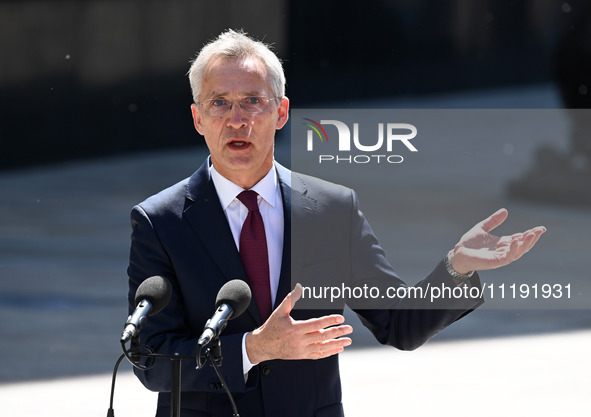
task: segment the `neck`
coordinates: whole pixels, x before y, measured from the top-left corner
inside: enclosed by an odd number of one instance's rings
[[[270,166],[262,168],[262,169],[255,173],[246,173],[242,171],[231,172],[221,171],[214,165],[214,167],[219,174],[236,185],[242,188],[247,190],[252,188],[265,177],[273,166],[271,162]]]

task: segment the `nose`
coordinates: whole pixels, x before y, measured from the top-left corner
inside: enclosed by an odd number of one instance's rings
[[[248,124],[247,122],[248,120],[246,116],[246,112],[243,110],[238,102],[234,102],[228,114],[227,119],[227,126],[237,129],[244,127]]]

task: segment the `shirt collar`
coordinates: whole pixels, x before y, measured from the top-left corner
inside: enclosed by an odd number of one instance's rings
[[[228,207],[244,189],[223,176],[215,169],[213,165],[210,165],[210,174],[215,187],[223,209],[226,210]],[[265,176],[257,183],[251,189],[259,194],[271,207],[275,207],[277,202],[278,188],[278,180],[274,164],[273,166]]]

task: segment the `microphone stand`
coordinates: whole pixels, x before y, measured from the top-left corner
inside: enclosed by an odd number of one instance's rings
[[[113,409],[114,398],[115,384],[117,371],[119,366],[121,362],[125,357],[125,354],[122,354],[117,360],[115,365],[114,368],[112,376],[111,388],[110,399],[109,408],[107,412],[107,417],[114,417],[114,407]]]
[[[135,367],[144,371],[150,369],[153,365],[155,359],[162,358],[167,358],[171,360],[171,417],[180,417],[181,391],[181,363],[182,359],[196,360],[194,356],[183,356],[177,353],[171,355],[154,353],[152,349],[146,346],[139,345],[139,337],[132,338],[131,348],[128,351],[122,341],[123,354],[118,360],[115,367],[113,375],[110,407],[107,416],[114,417],[113,404],[113,397],[115,382],[115,375],[120,362],[125,357]],[[205,358],[214,369],[230,401],[233,412],[233,417],[240,417],[235,402],[222,374],[219,369],[222,363],[221,346],[219,338],[214,338],[205,353]],[[197,371],[203,367],[204,363],[201,359],[201,355],[197,354]],[[146,357],[149,361],[146,365],[140,364],[139,360]],[[203,348],[203,346],[199,346],[199,353]],[[146,354],[140,351],[145,348]]]
[[[176,352],[171,360],[171,413],[171,417],[180,417],[181,391],[181,364],[182,358]]]
[[[228,397],[233,411],[233,417],[240,417],[235,402],[223,376],[218,368],[222,365],[223,358],[221,352],[221,343],[218,336],[211,341],[210,347],[205,351],[205,359],[209,361],[210,364],[214,369]],[[201,355],[197,354],[197,364],[196,369],[201,369],[205,363],[201,361]],[[200,352],[203,348],[200,345]]]

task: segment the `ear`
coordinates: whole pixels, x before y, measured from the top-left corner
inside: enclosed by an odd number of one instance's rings
[[[191,110],[195,128],[202,136],[203,134],[203,130],[201,122],[201,116],[198,110],[198,108],[197,104],[193,103],[191,106]]]
[[[279,130],[284,127],[288,120],[289,116],[289,99],[286,97],[281,97],[279,102],[278,109],[278,119],[276,125],[276,130]]]

